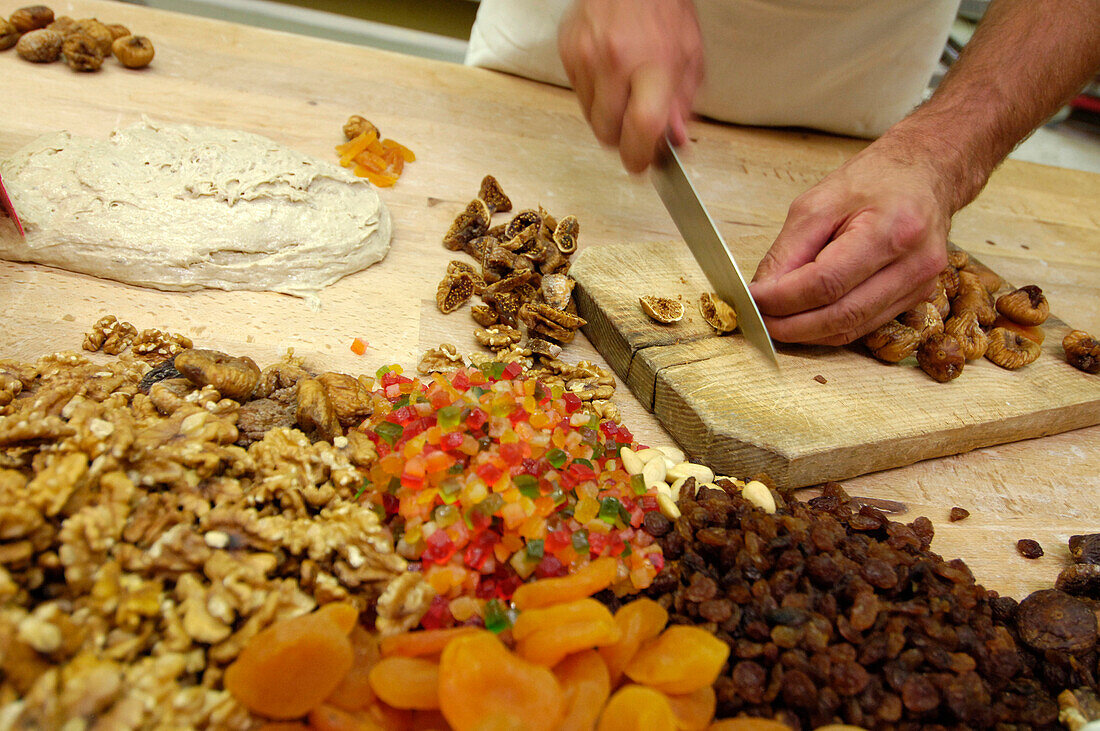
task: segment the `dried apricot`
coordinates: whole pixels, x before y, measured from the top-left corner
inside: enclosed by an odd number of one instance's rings
[[[442,652],[446,645],[455,638],[478,631],[476,627],[465,626],[443,629],[436,629],[402,633],[382,638],[380,645],[382,657],[388,657],[397,655],[408,657],[422,657],[436,655]]]
[[[544,579],[520,586],[513,595],[513,601],[517,609],[523,610],[567,602],[590,596],[609,587],[616,580],[618,565],[616,558],[604,557],[594,561],[565,577]]]
[[[439,707],[439,665],[435,662],[421,658],[395,656],[383,658],[370,670],[369,678],[371,687],[375,694],[385,703],[398,709],[434,709]]]
[[[726,719],[713,723],[707,727],[707,731],[791,731],[788,726],[780,722],[768,719],[748,717],[741,717],[732,719]]]
[[[353,665],[337,687],[326,699],[326,703],[347,711],[355,711],[368,707],[376,698],[369,682],[369,673],[381,657],[377,637],[357,625],[352,631],[350,636],[353,652]]]
[[[337,686],[353,665],[352,646],[345,628],[347,613],[334,603],[313,613],[277,622],[256,634],[246,645],[235,661],[227,668],[223,684],[237,700],[257,714],[274,719],[291,719],[300,717],[321,703]]]
[[[637,685],[627,685],[613,695],[601,713],[597,731],[634,731],[639,728],[648,731],[673,731],[677,729],[676,718],[666,696],[654,689]]]
[[[511,728],[535,731],[556,729],[564,709],[563,693],[553,673],[548,669],[528,662],[509,651],[494,634],[486,630],[453,639],[442,652],[439,680],[439,698],[443,715],[455,731],[465,731],[469,729]]]
[[[610,680],[607,667],[598,653],[592,649],[571,655],[554,667],[554,672],[562,689],[565,705],[565,715],[559,726],[560,731],[591,731],[610,694]]]
[[[309,728],[313,731],[377,731],[384,728],[364,713],[346,711],[323,703],[309,712]]]
[[[713,683],[729,655],[729,646],[709,632],[697,627],[678,625],[665,630],[659,637],[644,644],[625,668],[624,673],[633,680],[670,694],[688,694]]]
[[[708,727],[714,717],[717,699],[713,687],[708,685],[692,693],[684,695],[671,695],[667,696],[669,702],[677,721],[678,728],[684,731],[702,731]]]
[[[568,654],[593,647],[613,644],[619,640],[621,632],[609,610],[595,599],[586,598],[572,602],[539,609],[529,609],[519,615],[512,629],[512,635],[516,643],[516,652],[526,660],[548,666],[556,665]]]
[[[617,685],[626,666],[634,656],[642,643],[657,637],[667,624],[668,614],[666,610],[651,599],[641,598],[624,605],[613,616],[622,633],[619,641],[613,645],[602,647],[599,651],[609,670],[612,685]]]
[[[292,722],[272,722],[266,723],[258,728],[257,731],[310,731],[310,727],[299,722],[294,721]]]

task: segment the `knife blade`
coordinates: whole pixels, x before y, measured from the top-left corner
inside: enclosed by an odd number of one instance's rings
[[[21,237],[25,238],[25,233],[22,224],[4,187],[2,179],[0,179],[0,208],[6,215],[12,219]]]
[[[661,143],[656,163],[653,167],[652,181],[661,199],[681,234],[711,285],[720,298],[733,305],[737,313],[740,328],[747,341],[760,351],[778,368],[777,356],[763,320],[732,254],[690,180],[675,150],[666,138]]]

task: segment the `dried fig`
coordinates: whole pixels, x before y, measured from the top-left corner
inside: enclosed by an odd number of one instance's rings
[[[890,363],[896,363],[914,354],[921,343],[920,334],[915,330],[894,320],[890,320],[863,338],[863,342],[877,359]]]
[[[1065,336],[1062,343],[1067,361],[1076,368],[1091,374],[1100,373],[1100,343],[1085,331],[1073,330]]]
[[[1022,325],[1031,326],[1041,325],[1049,315],[1049,304],[1041,289],[1035,285],[1027,285],[1014,291],[1001,296],[996,300],[996,308],[999,313],[1009,319]]]
[[[1036,591],[1024,599],[1017,608],[1016,618],[1021,640],[1030,647],[1041,652],[1049,650],[1076,654],[1086,652],[1094,648],[1097,641],[1097,616],[1084,602],[1056,589]]]
[[[1041,352],[1041,347],[1033,341],[1015,332],[1002,327],[993,329],[989,334],[989,345],[986,352],[985,357],[999,366],[1010,370],[1019,368],[1032,362],[1037,359]]]
[[[16,51],[21,58],[36,63],[51,63],[57,60],[61,54],[62,38],[60,34],[46,29],[39,29],[25,33],[18,41],[16,45]]]
[[[121,24],[106,24],[107,29],[111,34],[114,40],[127,36],[131,34],[130,30],[125,26]]]
[[[958,295],[959,281],[958,270],[953,267],[948,266],[938,275],[941,283],[944,287],[947,297],[951,299]]]
[[[736,312],[734,308],[721,299],[714,293],[705,293],[701,295],[699,306],[703,319],[714,328],[718,334],[733,332],[737,327],[738,321]]]
[[[509,198],[503,191],[498,181],[491,175],[486,175],[481,182],[479,189],[478,198],[485,201],[491,213],[504,212],[512,211],[512,204]]]
[[[949,315],[951,311],[951,299],[948,295],[942,280],[936,284],[936,291],[931,298],[925,300],[933,305],[941,319],[946,319]]]
[[[998,290],[1004,283],[1000,276],[987,267],[971,259],[966,266],[959,269],[966,271],[976,275],[988,293],[992,294]]]
[[[958,295],[951,303],[951,312],[956,316],[965,311],[973,311],[980,324],[984,327],[990,326],[996,318],[996,313],[992,299],[977,275],[967,270],[960,270],[959,275],[960,282]]]
[[[72,26],[77,22],[69,16],[57,16],[54,21],[47,26],[47,29],[52,30],[60,34],[63,38],[69,34],[72,30]]]
[[[68,65],[75,71],[96,71],[100,69],[104,60],[104,56],[100,51],[100,47],[96,40],[84,32],[75,32],[65,37],[62,48],[63,54]]]
[[[542,215],[537,211],[529,209],[519,212],[510,220],[505,229],[505,238],[510,239],[514,237],[529,226],[534,225],[537,231],[542,222]]]
[[[650,318],[661,323],[668,324],[682,320],[684,313],[684,307],[681,301],[648,295],[639,298],[642,309]]]
[[[36,30],[46,28],[54,19],[54,13],[49,7],[42,5],[22,7],[11,14],[9,21],[19,33],[26,33]]]
[[[948,319],[944,326],[944,332],[953,336],[959,343],[966,360],[974,360],[984,356],[988,346],[988,337],[978,322],[976,315],[970,311],[966,311],[957,316]]]
[[[958,377],[962,373],[965,363],[965,358],[959,342],[951,335],[943,333],[932,336],[923,342],[917,350],[917,359],[920,366],[927,374],[937,381],[946,382]]]
[[[447,314],[456,310],[468,301],[474,293],[475,286],[473,274],[463,271],[448,273],[437,287],[436,300],[438,308],[442,313]]]
[[[556,309],[563,310],[568,306],[571,300],[571,295],[575,284],[574,280],[564,274],[548,274],[541,279],[540,289],[543,299],[548,305]]]
[[[77,20],[71,27],[67,35],[78,33],[85,33],[94,40],[102,55],[107,57],[111,52],[114,39],[109,29],[102,23],[95,18]]]
[[[10,22],[5,19],[0,18],[0,51],[6,50],[16,45],[20,37],[20,32]]]
[[[155,53],[153,45],[149,39],[143,36],[128,35],[112,41],[111,51],[123,66],[132,69],[144,68],[150,64],[154,57]]]
[[[348,140],[354,139],[365,132],[373,131],[376,136],[380,136],[378,129],[373,123],[359,115],[351,115],[343,127],[343,132]]]
[[[1100,534],[1080,534],[1078,535],[1072,535],[1068,541],[1068,545],[1071,556],[1076,563],[1095,564],[1100,565]]]
[[[250,357],[233,357],[219,351],[200,349],[187,349],[176,355],[174,363],[177,370],[193,383],[199,386],[211,385],[224,397],[240,401],[250,395],[260,379],[260,370]]]
[[[956,249],[947,251],[948,265],[957,270],[966,267],[969,263],[969,256],[967,252],[960,249]]]
[[[577,247],[577,238],[579,234],[579,223],[575,216],[569,215],[562,218],[555,228],[552,237],[554,242],[558,249],[562,254],[569,255],[575,252]]]
[[[912,328],[918,332],[922,341],[934,334],[942,333],[944,329],[944,322],[934,304],[927,302],[922,302],[912,309],[905,312],[898,316],[897,320],[902,324]]]
[[[298,380],[297,387],[297,405],[295,415],[296,423],[307,433],[316,438],[329,442],[343,433],[335,410],[322,384],[317,380],[310,378]]]
[[[1041,346],[1045,339],[1045,330],[1040,326],[1031,326],[1023,325],[1013,321],[1002,315],[998,315],[991,327],[998,328],[1002,327],[1006,329],[1011,330],[1035,342]]]
[[[475,199],[458,215],[445,235],[442,243],[448,250],[460,250],[473,239],[483,236],[488,228],[490,220],[490,212],[485,202],[480,199]]]

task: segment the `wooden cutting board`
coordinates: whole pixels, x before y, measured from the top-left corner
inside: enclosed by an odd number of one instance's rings
[[[639,399],[692,457],[712,465],[720,473],[746,477],[766,472],[779,486],[792,488],[841,479],[987,446],[1047,435],[1100,423],[1100,378],[1078,371],[1065,362],[1060,341],[1069,328],[1054,316],[1047,320],[1043,353],[1034,364],[1009,372],[984,359],[969,362],[960,378],[943,385],[930,379],[911,358],[896,365],[880,363],[858,345],[841,348],[780,345],[778,373],[738,333],[719,338],[698,313],[698,298],[711,287],[682,241],[638,244],[615,244],[582,250],[570,271],[575,280],[579,313],[589,322],[583,331]],[[644,315],[637,298],[648,294],[682,299],[686,312],[682,321],[665,326]],[[751,272],[772,241],[768,236],[749,236],[730,242],[739,259]]]

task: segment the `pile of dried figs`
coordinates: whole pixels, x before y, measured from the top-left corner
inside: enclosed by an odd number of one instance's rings
[[[136,69],[148,66],[154,58],[154,47],[147,37],[132,34],[129,29],[120,24],[105,24],[94,18],[76,20],[67,16],[56,17],[53,10],[43,4],[19,8],[6,20],[0,18],[0,51],[15,47],[19,57],[34,63],[51,63],[61,58],[73,69],[79,71],[95,71],[100,69],[105,59],[113,55],[124,67]]]
[[[443,239],[443,246],[452,251],[463,251],[474,259],[474,264],[456,260],[450,263],[437,291],[437,305],[444,314],[455,311],[476,295],[484,304],[471,306],[471,315],[479,327],[475,332],[477,342],[496,353],[497,360],[535,357],[557,358],[562,346],[574,340],[576,331],[587,323],[577,313],[572,297],[574,280],[567,275],[572,254],[576,252],[579,223],[575,216],[569,215],[559,220],[541,208],[520,210],[506,222],[493,224],[492,216],[512,211],[512,202],[492,175],[483,179],[477,196],[455,219]]]
[[[915,355],[921,369],[938,382],[950,381],[962,374],[966,362],[984,357],[1002,368],[1014,370],[1034,362],[1040,355],[1045,333],[1041,326],[1049,316],[1049,303],[1039,286],[1029,285],[994,295],[1004,287],[1004,282],[996,273],[970,258],[965,251],[954,249],[948,252],[948,265],[940,274],[936,292],[930,299],[907,311],[865,336],[861,341],[875,357],[885,362],[896,363]],[[1100,343],[1083,331],[1072,331],[1062,341],[1068,363],[1091,374],[1100,371]]]

